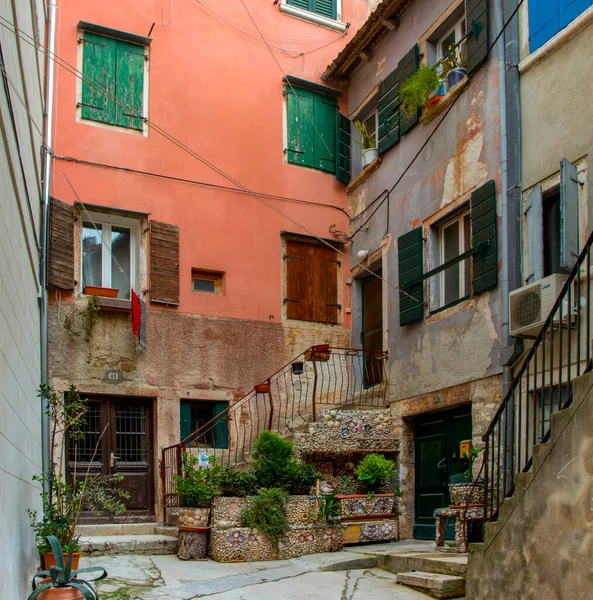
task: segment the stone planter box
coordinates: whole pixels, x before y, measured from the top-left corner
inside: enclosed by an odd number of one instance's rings
[[[277,550],[268,538],[259,533],[248,528],[236,527],[225,529],[212,530],[210,537],[210,557],[219,562],[236,562],[259,561],[287,559],[309,554],[334,551],[339,551],[343,545],[342,528],[317,526],[297,526],[291,529],[279,544]]]
[[[397,522],[395,518],[389,519],[377,519],[355,520],[344,523],[344,530],[343,532],[344,544],[353,544],[382,541],[389,541],[397,538]]]
[[[484,501],[484,488],[483,481],[479,481],[475,482],[455,483],[449,485],[451,507],[471,505],[469,506],[479,505],[483,505]]]
[[[395,493],[386,493],[384,494],[374,494],[370,499],[366,494],[362,495],[339,495],[335,497],[339,502],[342,520],[378,515],[385,517],[385,516],[393,514],[395,502]]]
[[[211,509],[209,508],[179,508],[179,514],[177,520],[177,525],[186,528],[201,528],[209,526],[209,521]]]

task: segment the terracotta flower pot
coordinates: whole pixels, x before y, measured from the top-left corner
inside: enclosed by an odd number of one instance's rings
[[[427,109],[428,108],[437,104],[445,96],[443,95],[437,95],[430,97],[426,104]]]
[[[77,589],[73,587],[53,587],[45,590],[38,596],[38,600],[84,600],[83,594]]]
[[[52,552],[45,552],[43,555],[43,564],[44,570],[49,570],[50,567],[56,565],[54,556]],[[72,556],[72,569],[76,571],[79,567],[79,563],[81,555],[81,552],[74,552]],[[66,563],[68,554],[64,552],[63,557],[64,564]]]
[[[268,393],[270,390],[270,385],[266,383],[262,383],[264,384],[259,384],[254,387],[255,392],[258,393]]]
[[[84,290],[84,294],[89,295],[96,295],[100,297],[117,298],[120,289],[112,288],[108,288],[97,286],[85,286]]]

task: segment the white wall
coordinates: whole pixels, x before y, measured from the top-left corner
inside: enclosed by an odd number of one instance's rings
[[[14,120],[11,116],[6,92],[0,69],[0,516],[0,570],[3,574],[1,598],[26,598],[29,592],[29,583],[37,562],[33,532],[29,525],[26,509],[40,507],[39,487],[30,478],[41,471],[41,445],[40,404],[36,394],[40,379],[38,246],[40,231],[41,165],[41,137],[31,124],[19,96],[27,102],[32,118],[41,129],[43,122],[43,108],[44,64],[31,45],[19,39],[5,27],[0,27],[0,44],[7,74],[14,88],[9,84]],[[0,15],[8,22],[18,24],[25,34],[36,37],[45,36],[45,8],[41,0],[20,0],[14,4],[8,0],[0,0]]]

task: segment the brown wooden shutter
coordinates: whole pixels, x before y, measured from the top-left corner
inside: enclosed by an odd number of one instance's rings
[[[287,307],[287,318],[310,321],[330,323],[338,323],[338,265],[337,254],[334,250],[317,244],[287,240],[285,259],[286,263],[287,293],[285,300]]]
[[[163,303],[169,305],[179,305],[179,227],[155,221],[150,221],[150,301],[154,303]]]
[[[49,228],[48,285],[65,290],[74,290],[74,206],[52,198],[50,199]]]

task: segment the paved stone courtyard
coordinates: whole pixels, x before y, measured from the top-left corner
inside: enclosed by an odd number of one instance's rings
[[[222,564],[210,560],[196,561],[181,561],[174,555],[110,555],[84,558],[81,562],[81,567],[100,565],[106,568],[110,576],[97,585],[101,600],[147,600],[161,598],[184,600],[206,597],[212,600],[369,600],[426,600],[428,596],[396,583],[396,575],[375,567],[376,559],[353,548],[341,552],[312,555],[281,561]]]

